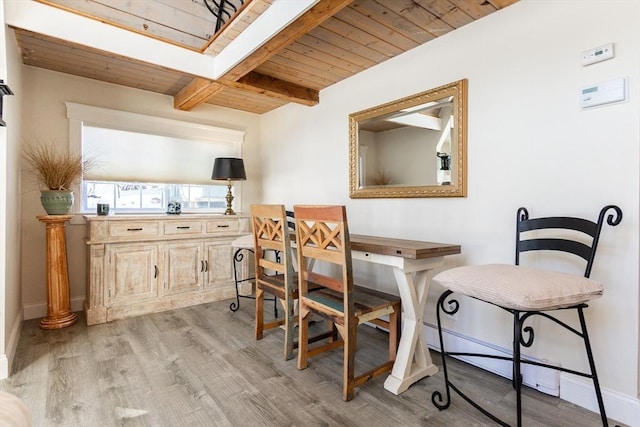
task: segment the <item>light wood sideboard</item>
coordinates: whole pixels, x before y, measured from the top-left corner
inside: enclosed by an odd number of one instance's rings
[[[177,215],[139,215],[85,216],[87,227],[87,264],[86,297],[84,308],[87,324],[92,325],[108,322],[113,320],[230,298],[235,296],[231,243],[239,236],[249,233],[249,217],[245,215],[234,216],[195,214]]]

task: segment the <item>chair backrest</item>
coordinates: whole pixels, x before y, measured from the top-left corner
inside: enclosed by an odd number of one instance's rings
[[[306,293],[306,282],[309,281],[345,295],[345,307],[353,304],[350,297],[353,290],[352,264],[350,243],[345,206],[294,206],[296,226],[296,240],[298,259],[300,284],[299,286],[301,294]],[[306,270],[310,262],[321,261],[330,263],[340,268],[340,277]],[[352,306],[350,311],[354,312]]]
[[[279,274],[284,274],[288,278],[293,278],[293,268],[290,238],[291,232],[284,205],[251,205],[251,220],[253,232],[256,269],[256,277],[259,281],[266,274],[266,270],[274,271]],[[276,251],[275,259],[270,259],[265,256],[265,251]]]
[[[527,209],[522,207],[517,210],[517,221],[516,244],[515,264],[519,265],[521,252],[544,250],[560,251],[577,255],[586,261],[584,276],[589,278],[593,264],[601,230],[608,210],[613,211],[606,218],[607,224],[614,226],[618,225],[622,218],[622,211],[618,206],[608,205],[601,209],[597,223],[587,219],[572,217],[554,217],[530,218]],[[551,237],[547,234],[538,234],[526,233],[532,231],[541,231],[548,230],[559,235],[559,237]],[[567,233],[566,230],[571,230],[579,233]]]

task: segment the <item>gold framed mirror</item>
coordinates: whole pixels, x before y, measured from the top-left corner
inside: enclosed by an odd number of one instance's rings
[[[432,197],[466,197],[467,91],[467,80],[463,79],[423,92],[349,115],[350,170],[349,175],[350,198],[409,198]]]

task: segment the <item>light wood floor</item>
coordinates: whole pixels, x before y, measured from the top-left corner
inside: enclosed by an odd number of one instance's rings
[[[87,327],[82,317],[76,325],[58,331],[42,331],[35,320],[25,321],[10,378],[0,381],[0,390],[11,392],[21,398],[31,410],[35,426],[365,426],[485,426],[493,423],[455,395],[450,409],[439,412],[431,403],[431,392],[443,389],[442,373],[422,380],[398,397],[383,389],[384,375],[358,388],[354,400],[344,403],[341,398],[342,350],[312,358],[306,371],[298,371],[295,360],[282,360],[282,330],[270,330],[262,341],[253,340],[253,302],[245,299],[236,313],[228,311],[229,301],[208,304]],[[524,426],[599,426],[599,415],[552,397],[527,389],[524,400]],[[464,390],[478,397],[501,417],[512,422],[514,394],[509,381],[453,360],[450,372]],[[385,333],[365,326],[359,329],[358,371],[386,354]],[[434,360],[440,363],[439,353],[432,353]]]

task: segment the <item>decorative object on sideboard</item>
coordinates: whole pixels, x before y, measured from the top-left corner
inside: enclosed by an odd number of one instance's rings
[[[168,214],[177,215],[181,214],[181,202],[175,200],[171,200],[168,204],[167,210],[166,213]]]
[[[110,207],[108,203],[97,203],[97,215],[102,216],[107,216],[109,213]]]
[[[226,199],[227,205],[225,215],[236,215],[232,208],[232,202],[234,198],[231,189],[232,181],[246,180],[246,176],[243,159],[239,158],[231,158],[225,157],[221,158],[215,158],[211,180],[227,180],[227,192]]]
[[[3,119],[3,97],[6,95],[14,95],[14,94],[8,85],[7,86],[1,78],[0,81],[0,126],[4,127],[7,125],[6,124]]]
[[[48,215],[66,215],[70,210],[74,200],[71,186],[78,181],[84,173],[94,166],[95,162],[90,158],[83,158],[82,154],[56,149],[53,143],[45,144],[39,142],[34,145],[27,146],[23,152],[23,156],[41,189],[41,202]]]

